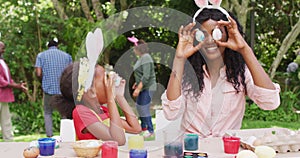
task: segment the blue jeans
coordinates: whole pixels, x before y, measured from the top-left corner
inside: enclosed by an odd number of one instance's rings
[[[150,108],[151,102],[153,95],[154,91],[144,90],[139,93],[139,94],[136,101],[136,106],[139,116],[140,121],[141,119],[141,125],[142,129],[148,129],[149,132],[152,133],[154,132],[153,126],[152,119],[150,112]]]

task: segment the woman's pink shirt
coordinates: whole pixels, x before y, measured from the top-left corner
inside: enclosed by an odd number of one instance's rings
[[[225,66],[220,71],[220,77],[217,84],[220,84],[220,91],[223,91],[213,98],[211,86],[211,81],[206,71],[204,81],[205,86],[201,95],[196,100],[195,97],[190,94],[186,96],[182,89],[181,96],[174,100],[168,100],[165,91],[161,97],[165,117],[169,120],[174,120],[182,116],[181,129],[188,133],[197,133],[201,137],[214,137],[223,136],[227,130],[231,130],[240,129],[245,111],[246,95],[244,90],[241,92],[237,93],[232,84],[226,81]],[[277,108],[280,104],[280,85],[273,83],[276,89],[272,90],[259,87],[254,84],[250,71],[246,67],[245,76],[245,81],[247,89],[247,96],[257,104],[262,110],[272,110]],[[218,113],[215,114],[213,123],[208,123],[207,118],[212,118],[211,113],[211,105],[220,102]],[[218,99],[221,99],[221,103]]]

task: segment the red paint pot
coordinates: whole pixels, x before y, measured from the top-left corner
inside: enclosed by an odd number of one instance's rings
[[[228,154],[237,154],[239,150],[240,143],[240,139],[239,137],[229,136],[225,136],[221,139],[223,139],[224,148],[224,152]]]

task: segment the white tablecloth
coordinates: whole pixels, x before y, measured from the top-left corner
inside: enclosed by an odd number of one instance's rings
[[[223,144],[221,138],[207,138],[205,139],[201,139],[199,142],[199,151],[201,152],[205,152],[207,153],[209,158],[234,158],[235,155],[227,154],[225,154],[223,148]],[[27,147],[28,147],[30,143],[28,142],[1,142],[0,145],[0,157],[7,158],[22,158],[23,156],[23,150]],[[145,143],[145,147],[148,151],[148,158],[162,158],[164,152],[163,149],[163,142],[161,141],[146,141]],[[60,147],[56,149],[55,150],[55,155],[49,157],[58,158],[72,158],[76,157],[76,154],[72,148],[71,143],[60,143]],[[126,143],[124,146],[120,146],[118,151],[119,157],[120,158],[129,158],[129,153],[128,148]],[[281,154],[277,154],[276,158],[283,157],[296,158],[296,157],[300,158],[300,152],[288,152],[290,153]],[[100,158],[101,153],[99,152],[98,158]],[[240,150],[244,150],[242,149],[240,148]],[[42,158],[41,155],[40,158]]]

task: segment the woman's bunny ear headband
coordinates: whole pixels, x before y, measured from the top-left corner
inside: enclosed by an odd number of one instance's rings
[[[224,9],[221,7],[220,6],[222,0],[194,0],[196,4],[200,9],[196,12],[193,18],[193,22],[194,22],[196,21],[196,17],[199,15],[204,8],[211,9],[217,9],[221,11],[222,13],[226,15],[227,19],[229,22],[230,20],[228,18],[229,17],[229,13]],[[215,28],[213,31],[212,35],[214,40],[221,40],[222,36],[222,33],[220,29],[219,28]],[[202,42],[205,38],[205,36],[203,32],[198,29],[196,32],[196,33],[195,37],[197,41]],[[208,3],[209,2],[213,5],[209,5]]]
[[[194,0],[196,4],[200,9],[194,14],[193,21],[194,23],[196,20],[196,18],[204,8],[211,9],[216,9],[220,10],[223,14],[225,14],[229,22],[228,16],[229,18],[229,13],[224,9],[221,7],[220,7],[222,0]],[[209,2],[213,5],[208,5],[210,4],[207,2]]]
[[[78,79],[78,90],[77,101],[80,101],[84,93],[85,92],[91,87],[94,76],[96,63],[99,56],[102,51],[104,44],[102,30],[98,28],[93,32],[95,33],[90,32],[87,34],[86,41],[86,45],[87,57],[80,58],[79,70]]]
[[[126,38],[131,42],[134,43],[135,46],[138,46],[138,42],[139,40],[135,37],[134,36]]]

